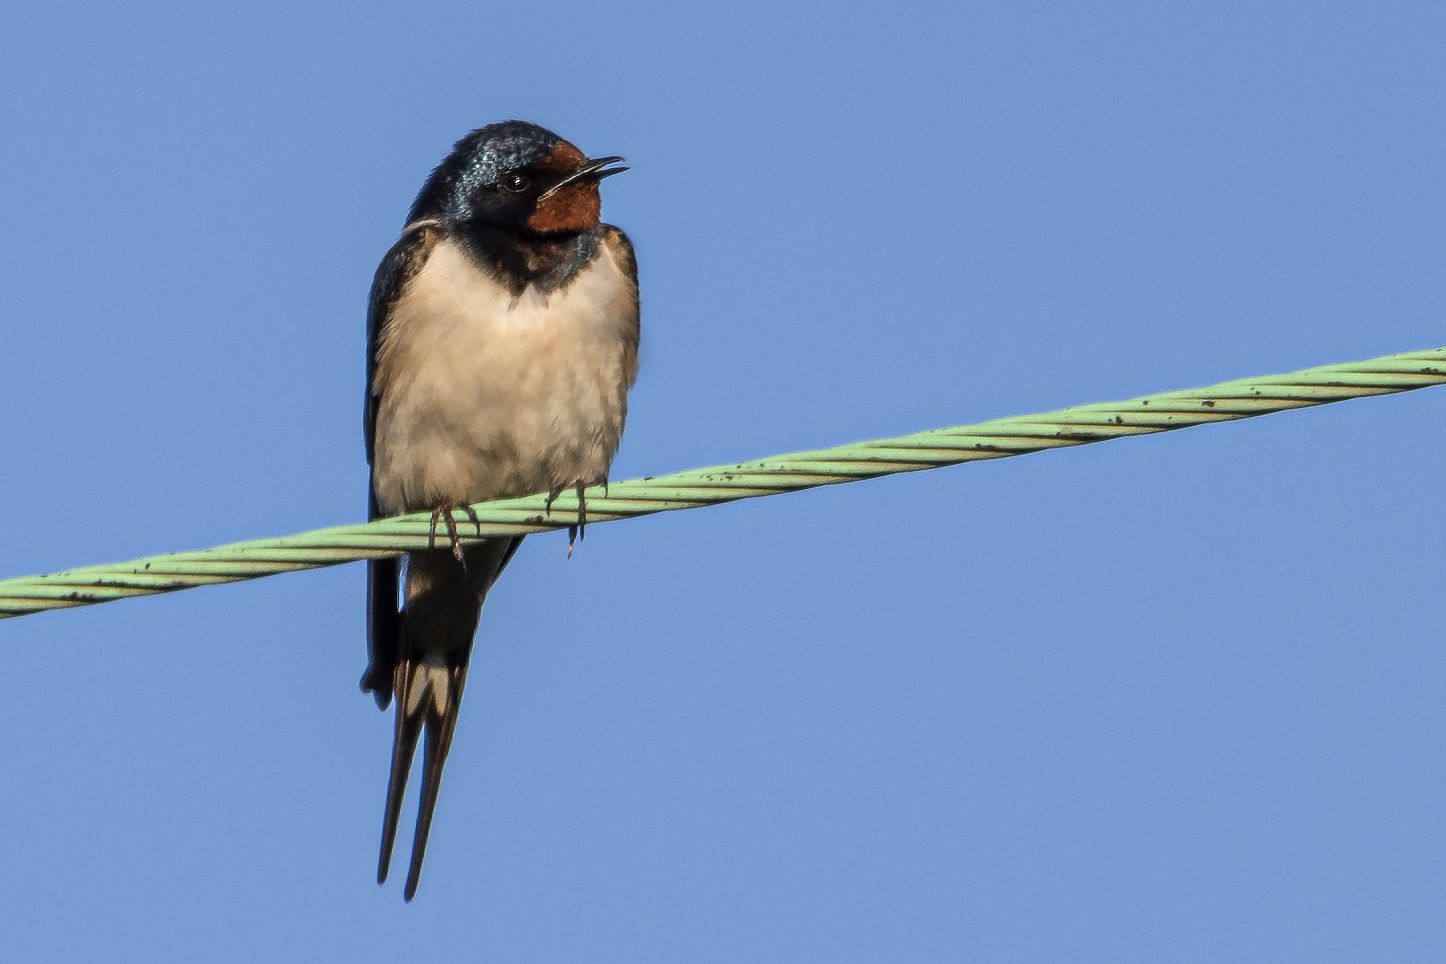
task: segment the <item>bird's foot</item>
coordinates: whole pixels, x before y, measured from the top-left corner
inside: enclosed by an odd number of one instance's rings
[[[587,511],[585,489],[591,485],[603,484],[605,497],[607,493],[608,478],[604,477],[590,481],[578,478],[569,483],[557,485],[550,489],[545,504],[545,510],[549,513],[553,502],[566,488],[573,488],[577,495],[578,501],[577,523],[568,526],[569,539],[568,548],[568,557],[571,557],[576,542],[585,538],[585,531],[587,520]]]
[[[438,521],[444,521],[452,552],[457,561],[465,566],[464,556],[453,512],[460,509],[464,511],[476,529],[477,537],[481,536],[480,520],[475,511],[468,503],[443,503],[433,509],[430,522],[428,548],[434,548]]]

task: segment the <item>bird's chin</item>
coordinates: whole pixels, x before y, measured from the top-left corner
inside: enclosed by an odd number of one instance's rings
[[[575,234],[596,228],[600,222],[600,195],[597,182],[581,182],[563,188],[543,201],[527,222],[528,230],[539,235]]]

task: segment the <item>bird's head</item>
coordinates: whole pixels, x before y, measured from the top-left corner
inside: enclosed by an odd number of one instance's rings
[[[551,131],[526,122],[511,120],[482,127],[463,137],[427,180],[413,207],[409,222],[436,216],[455,224],[478,222],[522,235],[551,236],[582,232],[597,227],[600,217],[599,180],[627,169],[614,166],[622,157],[590,158]]]

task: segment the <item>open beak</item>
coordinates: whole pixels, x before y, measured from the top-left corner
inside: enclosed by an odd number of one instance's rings
[[[586,180],[599,181],[603,178],[628,170],[626,166],[618,167],[608,167],[625,159],[620,156],[609,156],[586,160],[581,167],[541,194],[538,198],[538,203],[546,199],[568,185]]]

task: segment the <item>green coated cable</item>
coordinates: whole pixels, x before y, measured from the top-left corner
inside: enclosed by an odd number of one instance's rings
[[[826,485],[1230,420],[1361,397],[1395,393],[1446,383],[1446,348],[1305,369],[1294,373],[1226,382],[1204,388],[1162,393],[1122,402],[1098,403],[768,458],[757,461],[617,482],[588,490],[587,521],[597,523]],[[49,574],[0,580],[0,618],[339,564],[427,548],[431,514],[422,513],[276,538],[234,543],[202,551],[179,552]],[[481,526],[457,516],[462,540],[561,529],[576,521],[577,496],[569,492],[558,497],[548,512],[543,494],[473,505]]]

